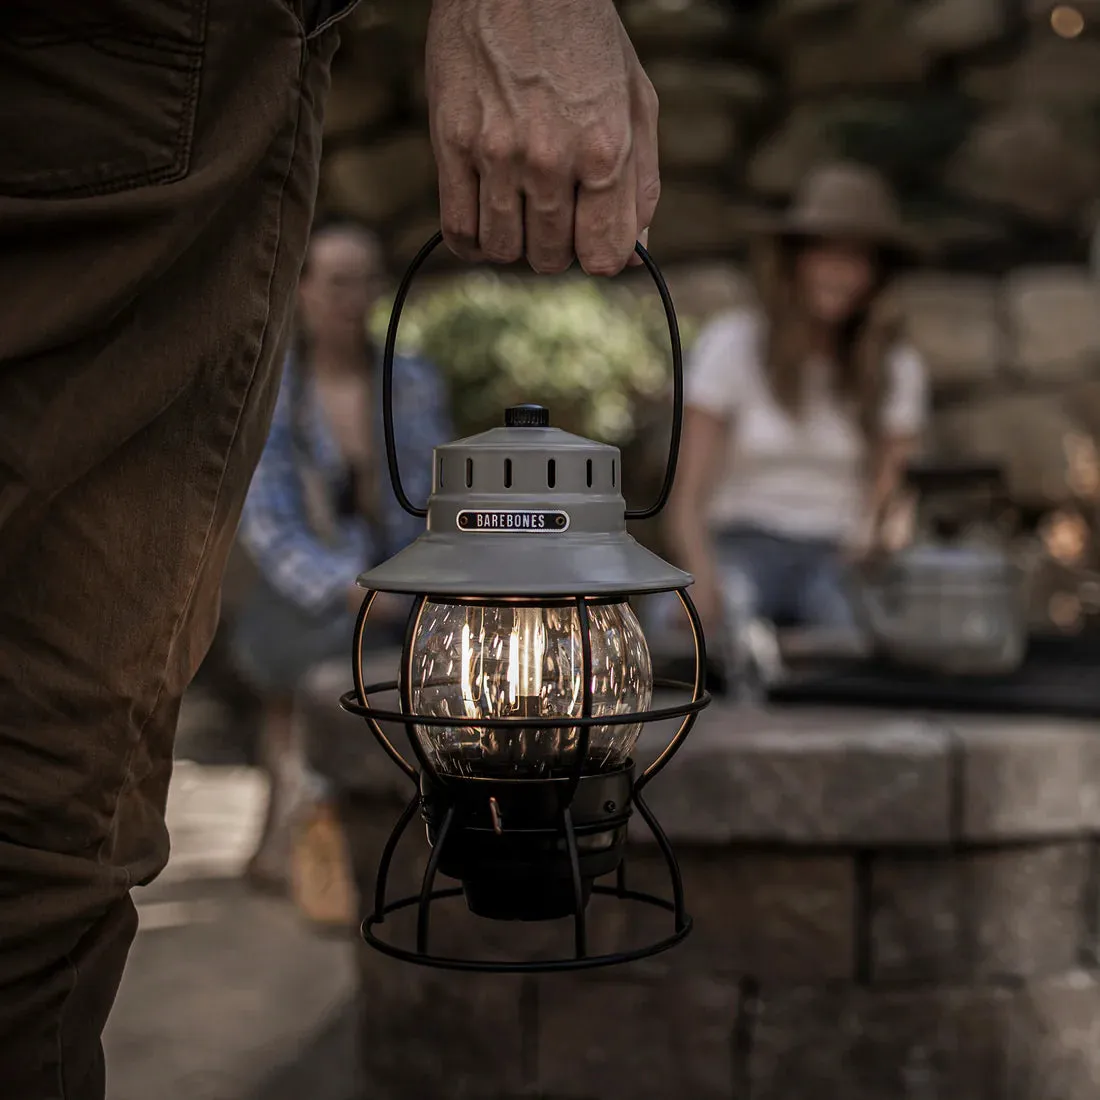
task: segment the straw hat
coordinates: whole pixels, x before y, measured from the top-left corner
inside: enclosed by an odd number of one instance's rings
[[[911,259],[918,251],[916,242],[902,221],[894,194],[883,177],[872,168],[849,162],[834,162],[811,170],[800,185],[789,208],[780,214],[760,219],[757,224],[758,231],[788,238],[836,238],[858,240]]]

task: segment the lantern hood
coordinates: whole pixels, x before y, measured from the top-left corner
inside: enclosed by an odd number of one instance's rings
[[[427,508],[427,530],[403,551],[357,578],[361,587],[384,592],[449,596],[537,597],[659,592],[682,588],[692,583],[692,578],[643,547],[626,531],[626,504],[621,489],[621,457],[619,449],[550,427],[548,410],[534,404],[508,408],[504,426],[435,448],[432,488]]]

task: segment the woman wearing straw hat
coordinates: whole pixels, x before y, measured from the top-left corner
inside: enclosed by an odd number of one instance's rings
[[[788,212],[764,225],[756,243],[757,308],[719,315],[702,331],[689,364],[684,442],[670,534],[686,568],[695,575],[697,605],[712,626],[734,626],[728,619],[845,628],[854,624],[844,581],[844,562],[872,550],[880,540],[884,511],[924,426],[926,385],[922,361],[902,339],[900,319],[888,293],[891,276],[912,253],[890,189],[877,173],[860,165],[834,162],[809,173]]]

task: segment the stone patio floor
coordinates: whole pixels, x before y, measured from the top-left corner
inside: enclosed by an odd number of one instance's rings
[[[158,882],[135,893],[141,917],[140,929],[105,1040],[110,1100],[353,1100],[356,1096],[354,1037],[354,957],[352,939],[322,937],[305,927],[287,902],[250,894],[237,877],[250,850],[262,811],[263,788],[256,772],[246,767],[201,765],[183,760],[177,766],[168,813],[174,848],[170,865]]]

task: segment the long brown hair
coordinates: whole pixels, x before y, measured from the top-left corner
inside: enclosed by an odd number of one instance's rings
[[[766,322],[762,354],[767,376],[777,402],[794,418],[802,414],[804,398],[806,367],[812,356],[811,325],[798,296],[794,273],[796,255],[807,243],[774,235],[756,243],[752,260],[754,278],[761,308]],[[879,253],[876,284],[868,300],[840,330],[833,381],[838,398],[853,410],[869,452],[879,442],[887,356],[903,335],[902,315],[890,285],[897,261],[886,252]]]

